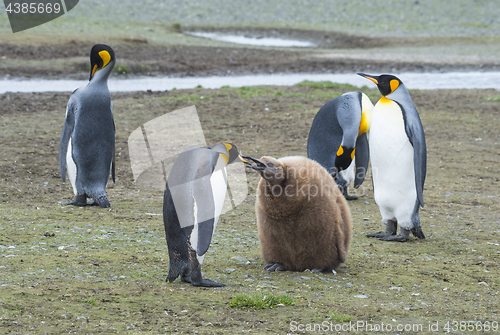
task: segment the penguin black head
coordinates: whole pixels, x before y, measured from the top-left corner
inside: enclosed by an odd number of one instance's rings
[[[237,146],[231,143],[227,142],[222,142],[211,147],[212,150],[219,152],[226,161],[226,164],[230,164],[236,160],[238,157],[239,159],[239,154]]]
[[[274,158],[266,156],[261,157],[261,159],[257,159],[250,156],[241,156],[241,158],[246,165],[247,168],[251,168],[259,172],[264,179],[273,185],[279,184],[286,179],[284,166],[281,162]],[[252,165],[252,162],[256,164],[257,165]]]
[[[344,147],[341,145],[338,150],[336,155],[335,164],[336,172],[338,172],[347,169],[351,163],[354,158],[355,154],[355,148],[352,148]]]
[[[369,75],[364,73],[357,73],[357,74],[370,80],[376,84],[381,94],[384,96],[388,95],[394,92],[402,83],[400,79],[393,75],[385,74],[378,76]]]
[[[96,72],[102,69],[115,60],[115,54],[112,48],[107,45],[101,44],[95,44],[91,50],[90,56],[91,66],[89,81],[91,80]]]

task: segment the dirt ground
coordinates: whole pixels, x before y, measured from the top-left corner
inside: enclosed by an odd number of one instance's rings
[[[439,327],[440,332],[462,333],[459,322],[474,321],[474,327],[489,325],[489,334],[500,321],[499,299],[500,273],[499,142],[500,97],[495,90],[462,90],[410,91],[422,118],[428,146],[428,172],[424,194],[426,207],[421,211],[422,228],[427,238],[400,244],[368,239],[365,234],[383,229],[369,177],[357,192],[359,200],[350,202],[354,234],[348,259],[337,275],[287,272],[269,273],[263,270],[255,221],[254,202],[258,175],[248,172],[249,195],[239,207],[221,217],[211,247],[203,265],[204,276],[227,285],[221,289],[196,288],[181,282],[165,283],[168,266],[168,257],[162,222],[162,192],[140,189],[134,184],[129,159],[127,140],[132,131],[153,118],[190,105],[196,105],[209,146],[223,140],[237,144],[242,153],[254,156],[305,155],[308,131],[317,110],[330,99],[355,88],[344,85],[328,85],[325,89],[313,85],[209,90],[203,89],[113,94],[116,140],[117,181],[107,186],[111,209],[67,207],[61,204],[72,199],[71,185],[61,181],[58,168],[58,147],[69,93],[0,94],[0,143],[2,148],[0,160],[0,270],[0,327],[5,334],[117,333],[255,334],[313,333],[309,327],[346,327],[355,324],[358,333],[372,333],[368,327],[386,325],[384,333],[430,333],[429,327]],[[295,305],[255,311],[229,307],[229,302],[236,294],[258,292],[273,294],[286,293],[295,299]],[[378,91],[364,89],[374,103],[380,98]],[[339,321],[333,312],[347,316],[351,321]],[[408,331],[395,331],[402,326]]]
[[[476,49],[493,42],[497,44],[499,40],[462,38],[433,38],[411,37],[376,38],[365,36],[313,30],[246,28],[217,28],[216,31],[255,37],[273,37],[308,40],[316,43],[318,48],[264,48],[225,44],[213,46],[202,46],[194,44],[176,45],[154,42],[142,37],[101,37],[101,43],[107,43],[113,47],[117,56],[117,63],[114,70],[117,77],[138,76],[184,76],[235,75],[265,73],[347,73],[376,68],[378,72],[495,70],[500,68],[500,61],[496,58],[483,58],[478,56],[456,55],[443,51],[442,47],[456,47],[462,52],[469,49]],[[88,78],[89,63],[88,58],[89,51],[96,41],[83,38],[70,38],[39,35],[16,39],[0,38],[0,77],[47,78],[83,79]],[[198,30],[211,31],[216,29],[207,27],[191,27],[185,32]],[[182,31],[177,31],[178,35],[186,39]],[[198,38],[199,42],[207,43],[205,39]],[[400,52],[408,47],[410,52]],[[418,53],[419,48],[423,48],[422,54]]]

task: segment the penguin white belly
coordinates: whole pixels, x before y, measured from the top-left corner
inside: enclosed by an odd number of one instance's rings
[[[225,167],[217,170],[210,176],[210,181],[214,203],[214,211],[213,215],[214,221],[213,228],[213,232],[215,232],[216,226],[223,207],[224,202],[227,189],[227,171]],[[190,238],[190,242],[192,247],[197,251],[198,239],[199,232],[198,227],[198,222],[196,221],[197,215],[197,205],[195,200],[193,211],[195,222]],[[204,255],[198,255],[198,251],[196,254],[199,263],[202,264],[204,259]]]
[[[196,201],[196,200],[193,195],[193,206],[194,224],[193,229],[190,236],[190,243],[192,248],[196,251],[196,255],[198,260],[200,264],[202,264],[204,257],[204,255],[199,256],[197,250],[198,242],[199,230],[199,226],[197,220],[198,211],[198,207]]]
[[[227,191],[227,171],[226,167],[218,170],[212,174],[210,179],[215,206],[214,207],[215,211],[214,212],[214,232],[218,221],[218,219],[221,214],[225,198]]]
[[[373,180],[375,201],[379,206],[383,221],[396,219],[399,225],[406,229],[412,229],[411,217],[415,207],[417,196],[415,181],[413,148],[406,133],[402,112],[398,104],[391,101],[389,102],[378,102],[373,111],[370,133],[370,142],[369,146]]]
[[[66,156],[66,163],[67,173],[70,181],[73,188],[74,194],[77,195],[76,184],[76,176],[77,172],[76,165],[73,159],[72,154],[72,142],[70,137],[68,144],[68,146]]]
[[[354,181],[355,177],[355,160],[352,160],[351,163],[348,168],[339,172],[339,174],[343,180],[344,179],[347,183],[346,186],[348,186]]]

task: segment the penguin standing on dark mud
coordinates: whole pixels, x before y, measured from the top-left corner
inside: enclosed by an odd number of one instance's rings
[[[349,92],[327,102],[318,112],[315,117],[310,130],[307,145],[307,151],[308,157],[320,163],[333,177],[347,200],[354,200],[358,197],[348,195],[348,186],[354,180],[354,187],[358,188],[364,180],[368,166],[369,160],[368,134],[373,105],[367,96],[360,92]]]
[[[277,159],[265,156],[260,159],[256,159],[249,156],[242,156],[248,167],[259,172],[262,176],[257,189],[256,209],[258,232],[262,255],[267,271],[303,271],[308,269],[314,272],[324,272],[334,270],[346,261],[352,234],[351,217],[349,208],[332,176],[319,163],[305,157],[294,156]]]
[[[65,181],[67,171],[76,199],[68,204],[79,206],[97,204],[103,207],[111,207],[105,191],[110,174],[115,182],[115,129],[112,111],[112,104],[107,82],[109,76],[115,64],[115,54],[111,47],[101,44],[96,44],[91,50],[90,58],[91,64],[90,78],[88,84],[73,91],[67,106],[66,117],[60,142],[59,155],[59,163],[61,178]],[[87,202],[87,198],[92,198],[95,202]]]
[[[375,106],[373,111],[369,137],[371,165],[373,177],[374,197],[382,216],[382,220],[386,226],[386,231],[367,235],[369,237],[375,237],[385,241],[398,241],[403,242],[408,240],[410,232],[418,238],[424,239],[419,216],[419,207],[424,205],[423,190],[426,174],[426,162],[427,158],[425,136],[420,118],[407,89],[401,80],[395,76],[386,74],[378,76],[359,73],[357,74],[374,82],[383,96]],[[396,235],[398,224],[401,229],[400,235]]]
[[[180,274],[182,282],[188,282],[195,286],[214,287],[220,287],[225,285],[201,277],[201,264],[208,249],[222,209],[227,189],[227,173],[226,166],[234,162],[239,156],[237,147],[233,144],[223,142],[209,148],[195,146],[185,149],[176,160],[169,175],[164,195],[163,216],[166,238],[170,260],[167,281],[172,283]]]

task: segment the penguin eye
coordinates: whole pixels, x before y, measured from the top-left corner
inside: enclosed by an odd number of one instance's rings
[[[274,167],[275,166],[274,163],[270,162],[266,165],[268,165],[268,167]]]

